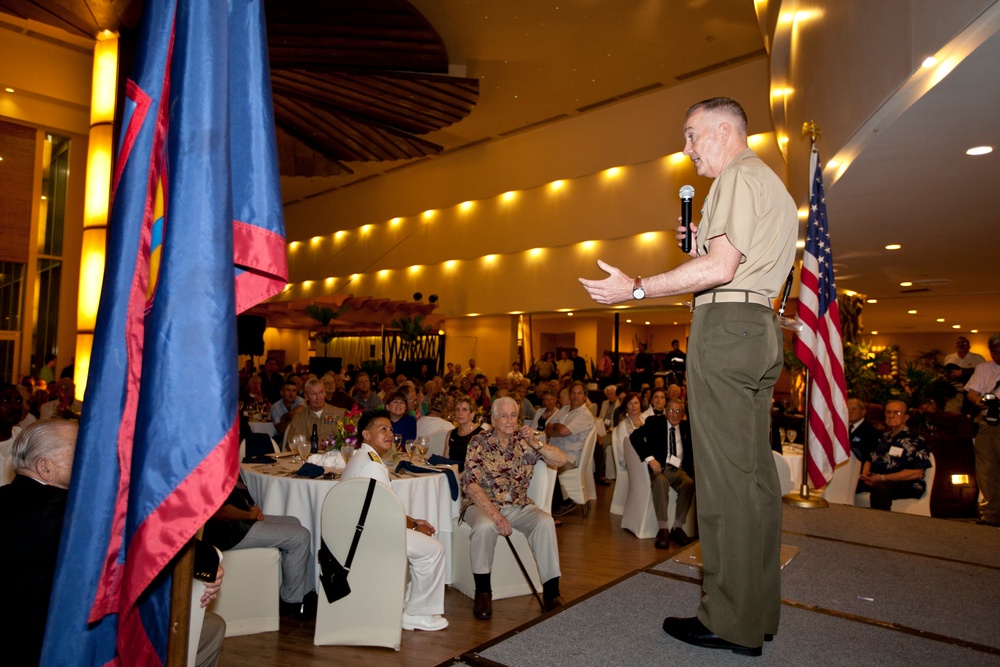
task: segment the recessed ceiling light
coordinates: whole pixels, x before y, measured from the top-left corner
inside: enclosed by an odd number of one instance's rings
[[[962,325],[956,324],[951,326],[953,327],[951,328],[956,329],[960,329]]]
[[[632,321],[631,319],[627,319],[626,322],[627,323],[631,323]]]
[[[897,250],[901,249],[901,244],[897,244],[893,243],[895,244],[889,244],[885,246],[886,251],[887,250]]]
[[[908,287],[912,286],[913,283],[909,281],[904,281],[900,283],[901,288],[902,287]]]
[[[936,321],[940,323],[942,323],[946,321],[945,318],[937,318]]]
[[[979,330],[977,329],[971,329],[970,332],[974,334],[979,333]]]
[[[568,312],[567,315],[571,317],[575,314],[572,312]]]
[[[5,92],[10,93],[14,93],[15,91],[13,88],[9,87],[5,87]]]
[[[974,147],[967,150],[965,154],[972,156],[976,156],[988,154],[993,151],[993,146],[977,146],[979,147]]]
[[[874,330],[872,332],[871,330],[871,335],[877,335],[878,333],[878,331]]]
[[[938,63],[937,59],[932,56],[928,56],[930,57],[925,58],[921,65],[923,69],[924,68],[929,68],[934,66]]]
[[[875,304],[877,303],[877,299],[873,299],[867,299],[866,302],[870,304]]]
[[[648,321],[645,322],[646,325],[650,325],[651,323]]]
[[[913,315],[917,314],[918,311],[915,309],[910,309],[912,310],[908,310],[907,313]]]

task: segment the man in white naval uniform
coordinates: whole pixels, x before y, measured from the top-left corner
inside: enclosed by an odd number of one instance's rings
[[[407,517],[407,555],[411,572],[411,584],[402,619],[403,630],[440,631],[448,626],[448,622],[443,616],[445,564],[445,554],[443,545],[433,537],[436,528],[424,520]],[[346,467],[341,479],[360,478],[372,478],[391,488],[391,483],[387,469],[381,457],[389,451],[393,443],[393,433],[389,414],[384,409],[363,414],[358,423],[358,430],[361,434],[362,444]]]

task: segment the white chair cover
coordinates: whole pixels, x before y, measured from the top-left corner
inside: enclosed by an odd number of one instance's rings
[[[892,511],[923,516],[931,516],[931,498],[936,468],[934,454],[929,454],[931,467],[926,470],[924,476],[926,483],[926,490],[920,498],[895,499],[892,503]],[[856,494],[854,501],[855,506],[870,508],[870,493],[866,491]]]
[[[616,426],[612,434],[612,446],[608,455],[617,469],[616,479],[611,503],[610,512],[617,515],[623,514],[626,503],[628,488],[628,474],[627,467],[622,467],[619,462],[624,458],[624,447],[630,433],[628,416]]]
[[[405,513],[397,496],[385,485],[377,482],[365,526],[356,551],[348,579],[351,589],[350,594],[332,604],[328,602],[322,587],[317,592],[319,598],[314,639],[314,645],[347,645],[382,646],[399,650],[402,636],[402,621],[408,565],[406,553],[406,526]],[[340,482],[325,497],[322,512],[322,536],[328,547],[341,564],[345,563],[354,536],[369,484],[368,478],[356,478]]]
[[[494,600],[531,594],[531,590],[524,578],[505,540],[501,537],[497,542],[491,579]],[[471,532],[467,524],[458,524],[457,518],[453,523],[452,562],[452,586],[470,598],[475,596],[475,583],[471,568],[470,540]],[[557,473],[542,460],[535,465],[532,480],[528,489],[528,495],[542,509],[548,512],[551,505]],[[541,592],[541,581],[534,556],[526,537],[515,529],[510,537],[536,589]]]
[[[593,457],[597,434],[596,430],[591,430],[585,441],[584,446],[580,455],[579,467],[561,472],[558,476],[564,495],[583,507],[583,514],[587,517],[589,500],[596,500],[596,488],[593,476]]]
[[[274,631],[279,630],[280,574],[280,552],[276,547],[263,548],[237,549],[224,552],[225,580],[216,599],[206,609],[218,614],[226,621],[226,637]]]
[[[862,464],[852,453],[849,459],[835,468],[831,479],[822,491],[823,498],[831,503],[853,505],[857,483]]]
[[[187,652],[187,667],[194,667],[196,659],[199,642],[205,614],[205,609],[201,607],[201,597],[204,593],[205,589],[204,583],[198,580],[193,580],[191,587],[191,610],[188,630],[189,634]]]
[[[450,431],[437,431],[429,436],[428,456],[429,455],[435,454],[443,457],[445,444]]]
[[[791,469],[789,464],[783,457],[781,453],[772,450],[773,457],[779,479],[782,497],[783,496],[793,491],[793,485]]]

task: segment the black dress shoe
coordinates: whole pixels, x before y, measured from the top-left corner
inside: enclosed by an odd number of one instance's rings
[[[546,612],[551,611],[565,605],[565,600],[560,596],[556,596],[558,597],[543,600],[543,607]]]
[[[762,647],[748,647],[733,643],[723,639],[704,626],[702,622],[696,617],[684,618],[674,617],[664,619],[663,630],[672,637],[688,644],[704,648],[731,650],[734,653],[754,657],[762,655]]]
[[[474,600],[473,613],[475,617],[480,620],[489,620],[492,616],[492,593],[476,593]]]
[[[313,621],[316,619],[318,602],[317,592],[313,591],[305,595],[301,604],[295,615],[296,620],[303,622]]]
[[[692,541],[681,528],[678,527],[671,530],[669,534],[670,539],[677,544],[682,547],[689,545]]]
[[[654,546],[658,549],[670,549],[670,532],[666,529],[659,529],[655,538]]]

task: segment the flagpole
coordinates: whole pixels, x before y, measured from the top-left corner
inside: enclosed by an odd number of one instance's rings
[[[190,628],[192,579],[194,571],[194,541],[192,538],[181,550],[174,563],[172,574],[171,605],[166,667],[186,667]]]
[[[810,495],[808,470],[809,452],[810,418],[810,395],[811,375],[807,366],[805,374],[805,378],[803,438],[803,451],[801,477],[801,483],[798,493],[792,492],[783,496],[783,502],[796,507],[809,509],[829,507],[828,502],[821,496]],[[815,144],[821,133],[819,127],[812,121],[803,123],[802,138],[809,136],[811,142],[810,149],[810,176],[815,169],[814,162],[817,158]]]

